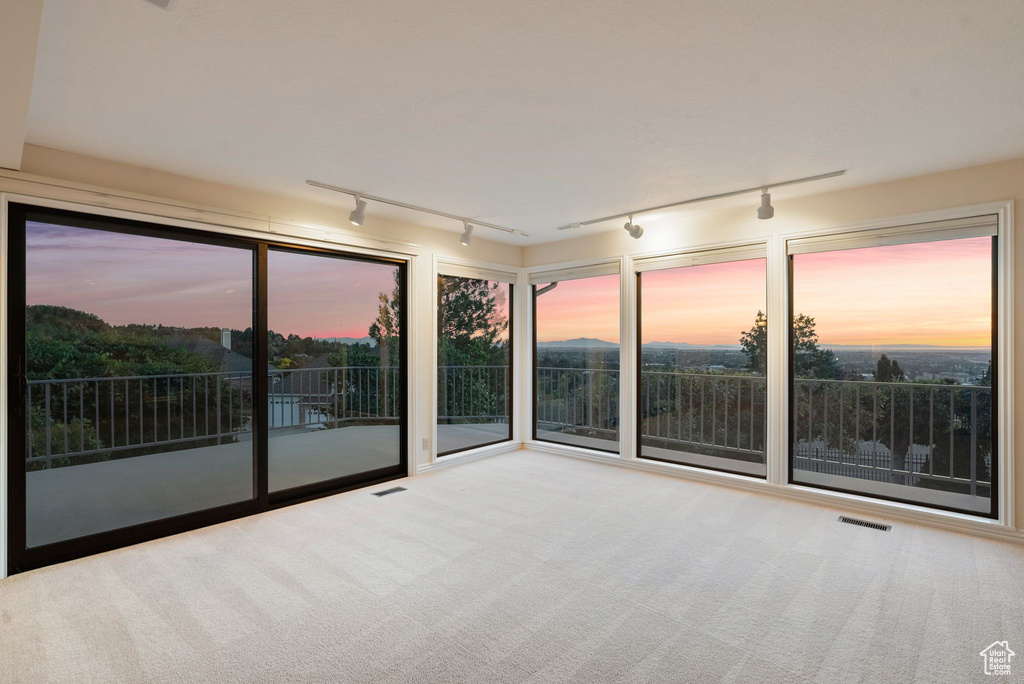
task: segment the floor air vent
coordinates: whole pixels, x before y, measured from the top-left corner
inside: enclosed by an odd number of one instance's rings
[[[398,486],[385,490],[371,493],[375,496],[380,497],[400,492],[406,491],[406,488]]]
[[[888,531],[891,529],[891,525],[882,524],[858,519],[845,516],[840,516],[838,520],[843,523],[865,527],[881,531]]]

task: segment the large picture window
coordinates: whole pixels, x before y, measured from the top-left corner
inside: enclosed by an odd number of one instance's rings
[[[645,271],[638,274],[640,369],[638,405],[639,457],[766,477],[766,361],[767,357],[766,258],[748,258],[732,261],[718,261]]]
[[[534,284],[535,342],[535,439],[614,452],[619,452],[620,277],[618,273]]]
[[[983,236],[956,238],[866,246],[856,243],[791,255],[791,478],[792,482],[985,515],[994,515],[995,472],[994,313],[995,237]]]
[[[511,315],[514,285],[506,282],[450,275],[439,275],[437,281],[437,364],[437,454],[441,456],[512,439]]]

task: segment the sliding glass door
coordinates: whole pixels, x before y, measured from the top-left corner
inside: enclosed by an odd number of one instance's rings
[[[399,265],[272,247],[268,252],[268,294],[269,488],[272,493],[396,467],[401,463],[403,402],[401,271]]]
[[[403,265],[310,250],[283,250],[261,242],[151,224],[12,204],[9,208],[8,353],[10,569],[16,571],[255,512],[273,505],[405,473],[405,421]],[[267,308],[274,330],[267,331]]]

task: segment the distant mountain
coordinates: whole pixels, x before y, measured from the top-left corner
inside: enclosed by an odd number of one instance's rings
[[[376,341],[371,337],[367,336],[362,338],[342,337],[337,337],[323,338],[324,341],[350,345],[361,344],[366,344],[372,347],[376,346]]]
[[[576,338],[568,340],[544,342],[538,342],[536,346],[547,348],[606,348],[610,349],[620,347],[615,343],[609,342],[595,338]]]

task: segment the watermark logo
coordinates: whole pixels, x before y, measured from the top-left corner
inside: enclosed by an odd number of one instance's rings
[[[1009,648],[1007,640],[994,642],[979,653],[984,660],[984,675],[1007,676],[1011,674],[1011,663],[1016,654]]]

